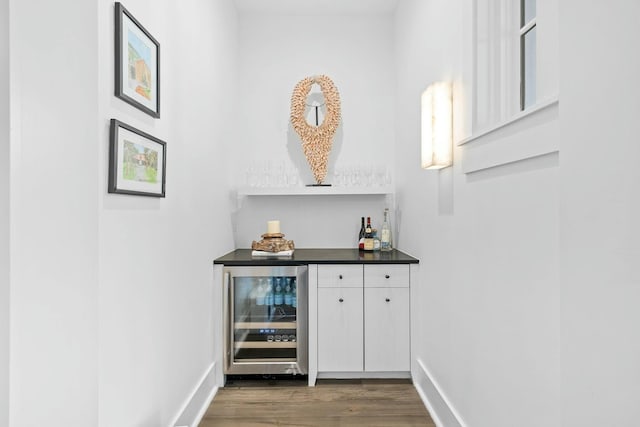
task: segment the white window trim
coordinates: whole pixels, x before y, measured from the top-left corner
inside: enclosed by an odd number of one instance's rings
[[[537,103],[530,107],[518,113],[509,119],[484,129],[475,133],[471,136],[461,140],[456,143],[457,146],[461,146],[470,143],[496,131],[509,126],[521,120],[526,117],[547,109],[559,103],[559,96],[557,95]]]

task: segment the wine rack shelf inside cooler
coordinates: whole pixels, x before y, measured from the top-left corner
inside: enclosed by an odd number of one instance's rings
[[[256,326],[256,323],[247,323],[234,325],[234,339],[233,346],[235,359],[239,361],[256,360],[258,359],[274,361],[276,359],[290,361],[295,361],[297,356],[298,344],[296,322],[261,322],[257,324],[258,328],[242,328],[238,326]],[[267,325],[269,327],[261,327]]]
[[[233,325],[235,329],[289,329],[297,329],[297,322],[237,322]]]
[[[252,342],[248,341],[246,342],[238,342],[234,343],[234,348],[238,349],[247,348],[260,348],[264,349],[275,348],[296,348],[296,341],[290,342],[267,342],[263,341],[257,342]]]

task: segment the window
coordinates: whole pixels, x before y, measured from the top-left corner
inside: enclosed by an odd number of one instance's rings
[[[529,107],[535,104],[536,100],[536,0],[521,0],[520,39],[520,110],[524,110]]]
[[[508,121],[515,117],[519,113],[557,96],[557,0],[473,0],[474,45],[473,96],[472,132],[475,133]]]
[[[469,113],[470,123],[465,122],[467,137],[457,142],[459,146],[480,141],[484,142],[467,151],[461,165],[465,174],[559,151],[558,126],[547,125],[559,119],[558,46],[558,0],[470,0],[473,7],[465,16],[465,22],[471,25],[470,37],[465,48],[465,59],[471,57],[471,61],[464,63],[464,81],[469,83],[471,103],[465,111]],[[522,138],[525,134],[536,136]]]

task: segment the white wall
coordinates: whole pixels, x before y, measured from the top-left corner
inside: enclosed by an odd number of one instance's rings
[[[554,425],[569,426],[635,426],[640,412],[636,401],[640,390],[640,340],[637,333],[640,273],[636,265],[640,250],[637,220],[639,205],[637,160],[640,150],[633,137],[639,133],[640,91],[634,83],[640,66],[634,43],[639,34],[633,20],[640,12],[640,4],[621,0],[602,5],[573,1],[559,4],[559,110],[514,125],[456,149],[454,168],[434,174],[418,171],[418,94],[424,84],[447,76],[457,82],[457,138],[469,136],[468,109],[459,106],[469,103],[469,33],[458,28],[470,28],[468,2],[401,2],[397,18],[398,80],[398,182],[403,248],[421,258],[421,284],[416,305],[422,308],[413,325],[419,326],[417,355],[462,423],[469,426]],[[549,154],[491,168],[495,154],[531,144],[544,147]],[[486,165],[469,174],[469,164]],[[435,408],[449,420],[443,403]],[[405,230],[418,230],[412,236]]]
[[[560,271],[562,298],[562,358],[563,426],[636,426],[640,415],[638,397],[640,393],[640,337],[637,326],[640,322],[638,303],[640,299],[640,228],[638,224],[640,209],[640,171],[637,160],[640,156],[640,146],[637,141],[640,130],[640,89],[636,83],[640,70],[640,59],[637,53],[639,2],[616,0],[605,4],[574,1],[560,2],[562,148],[560,225],[561,233]]]
[[[179,6],[173,2],[132,1],[126,5],[162,43],[162,119],[155,120],[113,97],[113,2],[104,0],[84,3],[63,0],[55,4],[38,0],[10,0],[0,5],[11,12],[11,32],[0,36],[0,93],[10,87],[11,146],[2,142],[0,193],[0,237],[10,230],[11,238],[0,238],[7,248],[0,248],[0,424],[15,426],[167,426],[176,420],[213,362],[213,350],[212,259],[233,248],[228,202],[229,171],[215,161],[228,151],[233,109],[218,100],[234,97],[237,35],[235,11],[231,2],[183,1]],[[108,119],[117,118],[167,141],[167,198],[161,199],[107,194]],[[0,131],[8,132],[9,105],[0,108]],[[6,279],[11,261],[10,289]]]
[[[204,0],[170,1],[133,0],[126,3],[127,8],[161,44],[161,119],[154,119],[113,96],[113,1],[99,1],[99,119],[99,206],[100,368],[100,427],[166,426],[173,422],[213,362],[213,337],[215,308],[212,301],[212,260],[233,248],[229,210],[229,173],[226,160],[233,134],[233,99],[235,94],[237,34],[235,12],[231,1],[213,2]],[[167,142],[167,182],[165,199],[107,194],[108,124],[110,118],[116,118]]]
[[[96,425],[98,421],[98,235],[96,164],[99,152],[96,89],[98,85],[96,16],[96,2],[25,0],[10,0],[11,22],[10,60],[11,70],[11,327],[10,347],[11,387],[10,405],[12,426],[79,426]]]
[[[9,350],[10,288],[9,213],[10,142],[9,132],[9,0],[0,0],[0,151],[0,425],[8,425],[9,421]]]
[[[271,162],[275,165],[284,162],[288,166],[297,168],[305,185],[314,183],[294,132],[289,128],[290,100],[294,86],[305,77],[324,73],[333,79],[340,93],[342,109],[342,127],[336,135],[330,159],[328,182],[332,182],[332,171],[350,166],[393,166],[395,138],[394,134],[393,23],[390,15],[309,15],[257,14],[245,13],[240,17],[240,58],[237,125],[233,135],[233,150],[230,154],[234,167],[235,185],[244,184],[247,165]],[[266,230],[266,220],[281,219],[283,233],[300,247],[351,247],[356,245],[361,216],[371,216],[375,224],[381,224],[384,207],[391,203],[382,196],[333,197],[252,197],[244,199],[234,218],[235,246],[245,249]]]
[[[535,144],[540,137],[558,139],[557,112],[543,122],[522,123],[455,149],[453,167],[440,171],[422,171],[419,167],[419,101],[421,92],[433,81],[448,79],[455,81],[456,141],[470,135],[471,58],[470,53],[471,1],[435,2],[408,0],[400,3],[396,18],[397,77],[397,171],[401,248],[421,259],[420,288],[412,290],[419,312],[414,314],[412,326],[418,339],[414,355],[423,365],[464,425],[476,427],[559,425],[561,410],[559,386],[560,371],[558,254],[559,250],[559,156],[553,153],[491,168],[483,167],[472,173],[464,173],[463,166],[473,151],[475,157],[489,155],[488,147]]]

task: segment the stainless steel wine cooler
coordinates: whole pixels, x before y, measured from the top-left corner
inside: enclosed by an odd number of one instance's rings
[[[307,374],[308,359],[307,334],[307,266],[268,266],[224,267],[225,335],[225,347],[224,354],[225,374]]]

